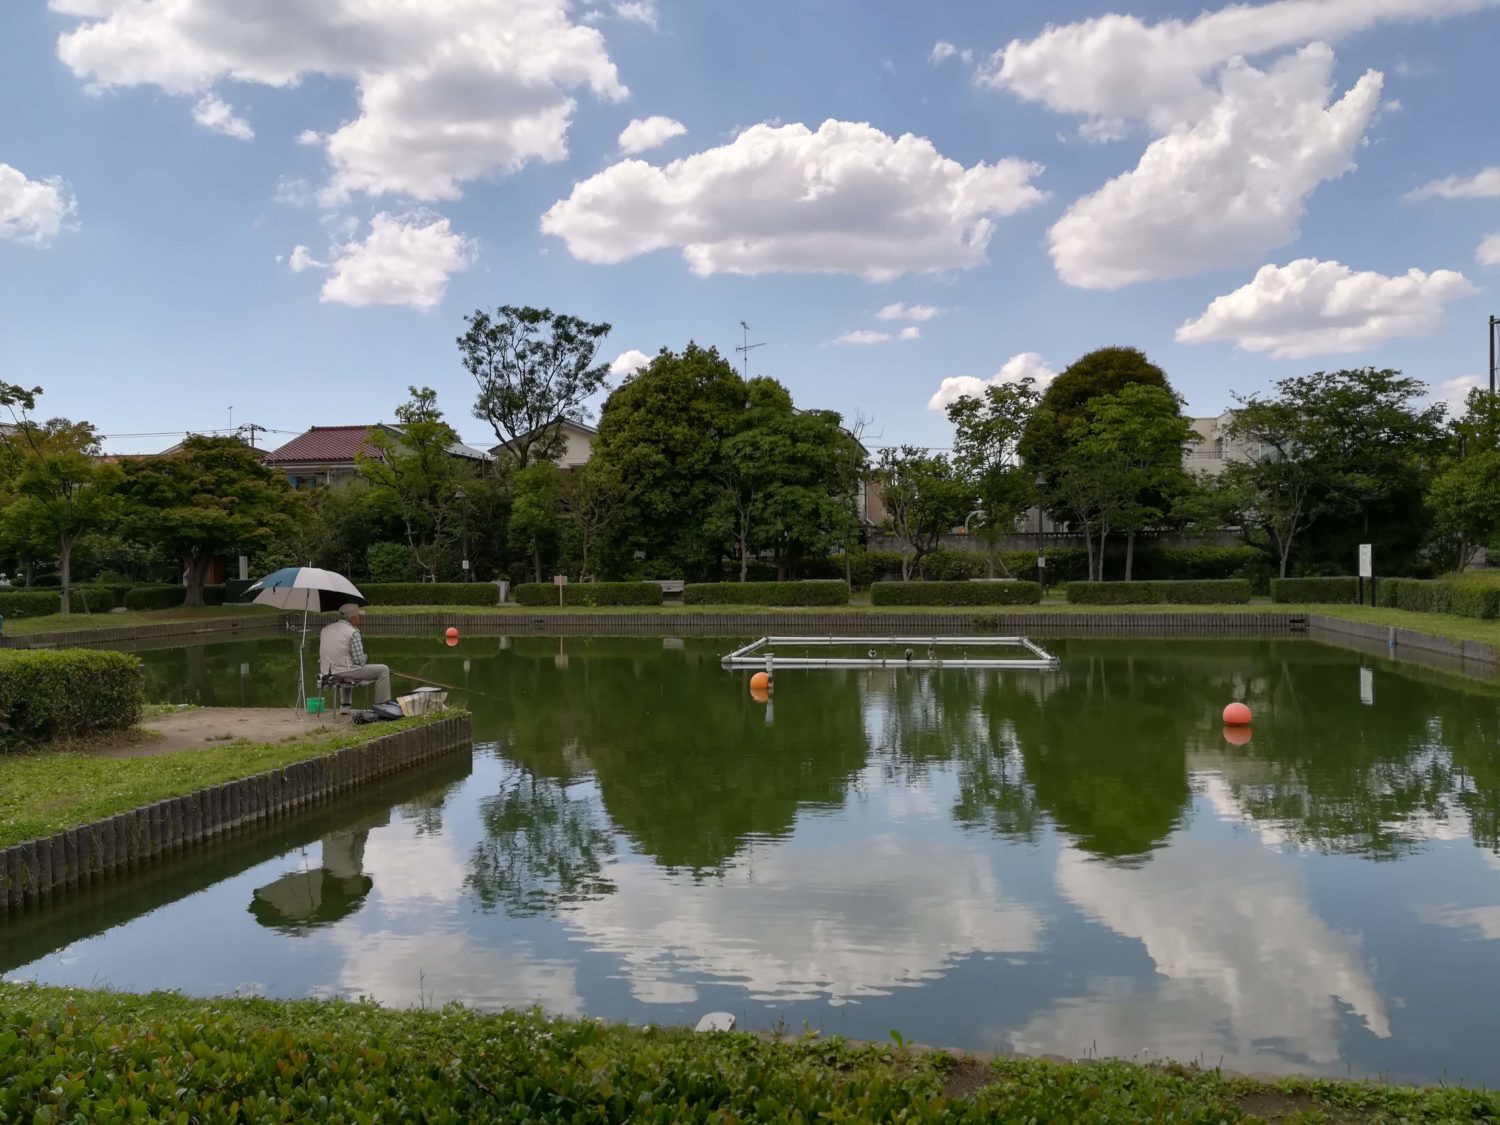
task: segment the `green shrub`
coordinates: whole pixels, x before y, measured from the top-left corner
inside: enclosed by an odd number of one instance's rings
[[[1440,613],[1479,619],[1494,619],[1500,616],[1500,587],[1469,580],[1434,580],[1395,578],[1384,578],[1377,581],[1377,599],[1380,606],[1422,613]]]
[[[1102,582],[1070,582],[1067,587],[1067,599],[1070,604],[1099,605],[1171,604],[1195,605],[1242,604],[1249,602],[1252,587],[1246,579],[1222,580]]]
[[[794,582],[730,583],[700,583],[687,585],[684,592],[684,605],[832,606],[848,605],[850,596],[849,586],[841,580],[810,580]]]
[[[566,606],[649,606],[660,605],[662,601],[662,588],[654,582],[593,582],[589,583],[570,583],[562,588],[563,597],[562,604]],[[559,605],[558,587],[549,583],[524,583],[515,588],[516,601],[523,606],[538,607]]]
[[[40,590],[33,588],[0,590],[0,614],[7,618],[17,619],[44,616],[58,613],[60,604],[60,590],[55,588],[48,590]]]
[[[444,583],[381,583],[367,582],[359,584],[360,591],[372,605],[388,606],[407,605],[444,606],[448,605],[493,606],[497,604],[498,589],[493,582]]]
[[[1272,601],[1279,604],[1354,604],[1358,599],[1359,579],[1352,577],[1308,577],[1271,580],[1269,586]]]
[[[982,553],[964,550],[954,550],[941,548],[931,552],[922,558],[918,567],[918,572],[922,580],[937,582],[961,582],[970,578],[985,577],[988,573],[988,556]],[[897,570],[899,574],[899,555]]]
[[[1048,547],[1043,553],[1046,560],[1046,583],[1049,588],[1074,580],[1086,580],[1088,576],[1088,552],[1082,548],[1066,548]],[[1012,577],[1034,579],[1037,571],[1035,550],[1001,552],[999,557]]]
[[[124,608],[135,611],[159,610],[179,607],[185,602],[186,588],[178,585],[136,586],[127,592],[124,601]]]
[[[1041,599],[1041,588],[1035,581],[939,581],[877,582],[871,588],[871,604],[875,606],[983,606],[1037,604]]]
[[[403,583],[412,577],[412,562],[410,550],[402,544],[390,542],[378,542],[370,545],[366,551],[366,570],[374,583]]]
[[[72,738],[100,731],[125,729],[139,723],[145,699],[144,682],[138,657],[119,652],[63,649],[51,651],[9,650],[0,652],[0,749],[13,749],[21,745],[49,739]]]
[[[1251,546],[1196,546],[1183,548],[1157,548],[1136,552],[1133,565],[1133,578],[1141,580],[1208,580],[1252,577],[1251,573],[1264,565],[1268,559],[1264,551]]]

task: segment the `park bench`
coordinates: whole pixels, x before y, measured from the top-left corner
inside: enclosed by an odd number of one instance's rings
[[[685,586],[685,580],[678,580],[653,580],[662,590],[664,597],[669,596],[682,597]]]

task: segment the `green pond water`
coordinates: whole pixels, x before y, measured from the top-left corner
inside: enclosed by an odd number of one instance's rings
[[[1055,671],[781,670],[770,704],[750,698],[747,672],[724,671],[718,658],[744,639],[469,637],[453,649],[433,637],[370,637],[371,659],[464,688],[479,744],[467,755],[0,925],[0,969],[8,979],[220,994],[374,997],[392,1004],[527,1006],[639,1023],[691,1023],[711,1009],[736,1013],[742,1027],[800,1030],[1032,1053],[1191,1059],[1242,1070],[1500,1083],[1492,1036],[1500,978],[1500,694],[1494,685],[1298,640],[1041,640],[1062,659]],[[154,699],[215,705],[282,705],[295,692],[296,644],[280,638],[143,652]],[[1218,714],[1232,697],[1249,701],[1257,719],[1247,744],[1227,739]]]

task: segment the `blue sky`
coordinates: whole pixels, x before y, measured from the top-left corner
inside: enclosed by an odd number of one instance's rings
[[[280,430],[388,419],[410,383],[430,385],[465,438],[488,438],[453,343],[465,311],[507,303],[545,305],[614,324],[607,357],[700,341],[732,354],[745,319],[759,342],[751,371],[784,380],[800,403],[866,416],[876,441],[946,445],[950,428],[932,400],[996,377],[1046,376],[1097,345],[1136,344],[1162,365],[1194,413],[1210,413],[1284,375],[1361,364],[1399,367],[1449,396],[1484,373],[1484,326],[1500,255],[1500,166],[1489,54],[1500,27],[1498,0],[1296,0],[1203,13],[1188,4],[719,0],[439,0],[407,5],[348,0],[245,6],[224,0],[16,0],[0,23],[0,379],[46,387],[45,413],[92,419],[107,436],[208,429],[252,421]],[[622,153],[625,126],[658,116],[676,124],[637,128],[658,146]],[[118,451],[161,449],[171,438],[110,438]]]

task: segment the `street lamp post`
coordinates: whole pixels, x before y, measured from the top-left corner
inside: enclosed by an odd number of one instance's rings
[[[454,493],[453,498],[458,504],[460,509],[461,531],[461,542],[463,579],[465,582],[472,581],[472,573],[468,553],[466,507],[465,502],[466,494],[460,485]]]
[[[1038,583],[1043,592],[1045,591],[1045,564],[1042,501],[1042,493],[1046,484],[1045,477],[1039,472],[1033,483],[1036,490],[1036,502],[1037,514],[1036,525],[1037,547],[1037,569]]]

